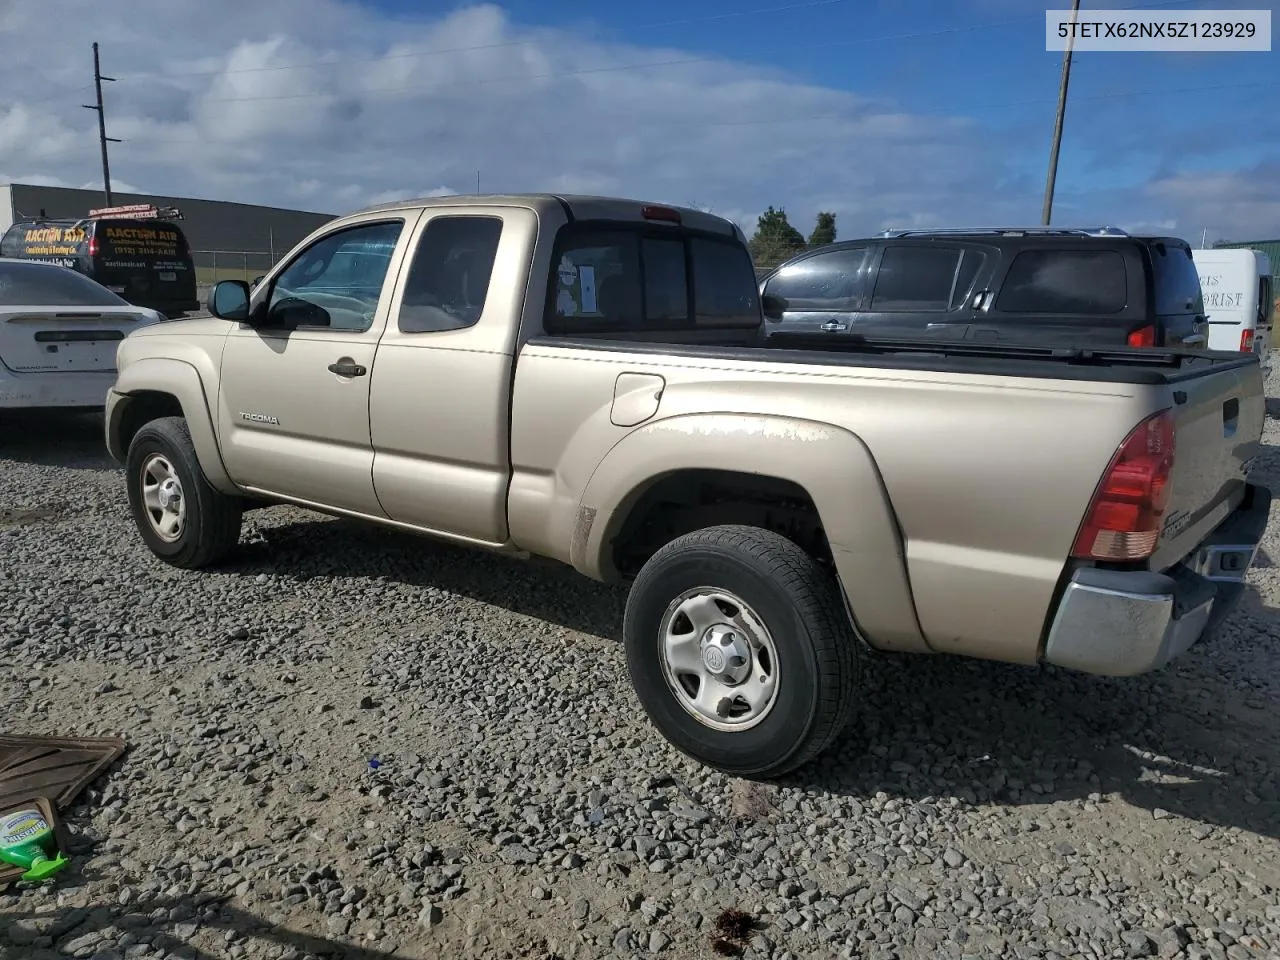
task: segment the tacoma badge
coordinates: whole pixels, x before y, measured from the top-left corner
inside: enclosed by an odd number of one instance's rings
[[[279,421],[276,417],[264,414],[240,412],[239,415],[243,420],[275,425],[279,425]]]

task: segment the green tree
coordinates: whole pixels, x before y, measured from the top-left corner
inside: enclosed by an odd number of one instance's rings
[[[757,266],[772,267],[805,248],[805,238],[795,227],[790,224],[783,209],[770,206],[758,219],[757,230],[749,242],[749,246],[752,257]]]
[[[837,236],[836,219],[836,214],[828,212],[818,212],[815,226],[809,237],[808,243],[811,248],[822,246],[835,242]]]

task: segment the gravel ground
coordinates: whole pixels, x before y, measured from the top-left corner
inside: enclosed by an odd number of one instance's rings
[[[0,709],[5,733],[124,734],[130,752],[69,811],[74,865],[48,888],[0,891],[0,956],[25,958],[404,957],[713,957],[717,918],[730,907],[749,915],[721,949],[757,958],[1122,957],[1256,958],[1280,956],[1280,578],[1280,511],[1276,512],[1246,603],[1217,641],[1154,676],[1116,681],[953,659],[875,658],[862,723],[841,749],[792,782],[762,786],[709,773],[680,758],[646,723],[626,680],[618,633],[623,596],[562,569],[458,550],[280,507],[251,515],[236,563],[216,573],[182,574],[149,557],[130,525],[119,471],[104,456],[96,417],[0,428]],[[1269,419],[1256,477],[1280,486],[1280,421]]]

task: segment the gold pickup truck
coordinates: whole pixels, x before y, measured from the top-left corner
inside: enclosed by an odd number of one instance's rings
[[[285,502],[488,549],[552,557],[597,580],[630,582],[623,632],[630,679],[654,726],[688,756],[733,775],[774,778],[815,758],[855,717],[861,650],[951,654],[1125,676],[1158,668],[1211,634],[1240,594],[1268,516],[1271,492],[1247,481],[1265,420],[1262,375],[1253,355],[1127,347],[1104,350],[916,339],[765,337],[752,263],[737,225],[701,211],[609,198],[531,195],[439,198],[384,204],[324,224],[253,287],[227,280],[211,291],[208,316],[136,330],[118,348],[118,378],[106,401],[106,445],[126,469],[127,497],[143,543],[178,568],[212,566],[236,547],[244,509]]]

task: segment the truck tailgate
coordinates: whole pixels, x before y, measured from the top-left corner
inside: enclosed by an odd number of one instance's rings
[[[1174,387],[1175,451],[1169,498],[1160,539],[1150,561],[1152,570],[1164,570],[1185,557],[1242,501],[1248,471],[1259,451],[1265,413],[1265,391],[1259,364],[1212,369],[1194,378],[1178,381]]]

